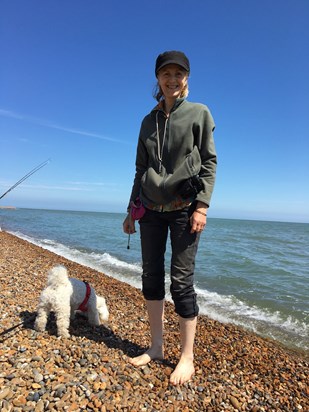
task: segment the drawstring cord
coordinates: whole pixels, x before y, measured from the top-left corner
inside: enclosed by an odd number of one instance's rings
[[[162,169],[162,159],[164,146],[165,142],[166,134],[167,129],[168,117],[166,118],[164,128],[163,138],[162,142],[162,146],[161,148],[160,142],[159,127],[158,116],[159,112],[157,110],[156,115],[156,122],[157,140],[158,154],[159,164],[160,162],[159,169],[160,173]]]

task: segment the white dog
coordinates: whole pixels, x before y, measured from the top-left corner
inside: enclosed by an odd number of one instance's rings
[[[69,337],[69,329],[70,319],[73,319],[76,311],[83,312],[88,318],[89,323],[96,326],[106,322],[109,316],[108,309],[104,298],[96,295],[95,290],[87,283],[73,278],[69,278],[67,270],[64,266],[59,265],[49,270],[46,288],[42,291],[37,311],[37,315],[34,326],[37,331],[44,331],[50,311],[54,311],[56,316],[56,320],[58,336]]]

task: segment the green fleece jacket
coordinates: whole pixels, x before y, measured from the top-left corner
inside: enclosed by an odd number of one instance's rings
[[[177,99],[168,117],[158,104],[142,121],[137,147],[136,164],[136,171],[130,201],[134,201],[139,196],[144,204],[154,204],[163,205],[170,202],[178,195],[177,190],[182,182],[193,175],[199,174],[204,184],[204,190],[199,192],[196,199],[203,202],[209,206],[214,185],[217,159],[213,137],[213,133],[215,126],[213,118],[207,106],[197,103],[191,103],[184,99]]]

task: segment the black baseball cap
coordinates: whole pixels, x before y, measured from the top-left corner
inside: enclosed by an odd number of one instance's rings
[[[156,60],[155,71],[156,77],[157,75],[159,70],[163,67],[169,64],[176,64],[180,66],[189,73],[190,71],[190,64],[188,59],[184,53],[180,51],[166,51],[158,56]]]

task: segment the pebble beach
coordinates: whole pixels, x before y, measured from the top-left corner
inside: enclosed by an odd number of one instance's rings
[[[224,324],[204,316],[199,316],[195,347],[195,375],[189,383],[176,387],[169,385],[169,377],[177,363],[180,353],[177,317],[174,313],[172,303],[166,302],[165,341],[165,361],[153,362],[143,368],[135,368],[127,362],[127,357],[139,355],[148,347],[150,340],[149,327],[143,298],[140,290],[104,274],[66,259],[6,232],[0,232],[0,408],[1,412],[18,411],[61,411],[186,412],[249,411],[254,412],[271,411],[302,412],[309,411],[309,360],[308,353],[289,349],[271,340],[263,338],[230,324]],[[46,283],[47,270],[58,264],[65,264],[71,276],[91,283],[99,295],[105,296],[110,314],[109,325],[91,327],[84,318],[78,317],[70,323],[70,338],[57,338],[55,319],[51,316],[45,332],[40,334],[34,330],[34,323],[39,296]]]

